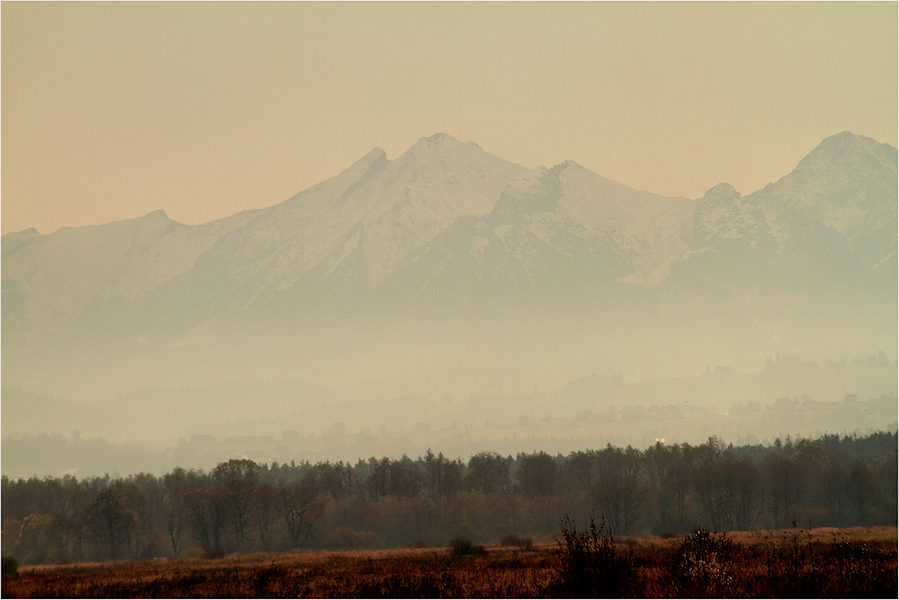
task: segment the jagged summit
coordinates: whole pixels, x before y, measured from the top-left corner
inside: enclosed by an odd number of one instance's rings
[[[799,162],[796,171],[802,172],[808,170],[820,170],[828,168],[835,168],[844,173],[847,169],[866,169],[882,167],[895,171],[896,165],[897,150],[888,144],[882,144],[871,138],[854,134],[848,131],[844,131],[825,139],[805,157]]]
[[[869,148],[881,145],[871,138],[864,136],[855,134],[847,130],[841,132],[828,137],[821,141],[821,143],[809,153],[809,156],[814,156],[821,153],[842,153],[848,150]]]
[[[569,159],[562,162],[555,166],[554,168],[561,170],[563,169],[572,168],[584,170],[588,170],[582,166],[578,163],[574,161]]]
[[[443,150],[455,150],[467,144],[445,133],[436,133],[428,137],[423,137],[416,141],[405,153],[412,153],[431,152]]]
[[[487,158],[496,159],[498,158],[486,152],[474,142],[463,142],[454,137],[444,133],[437,133],[431,136],[421,138],[396,160],[401,163],[408,160],[417,161],[427,161],[433,158],[437,160],[455,157],[464,157],[469,160],[483,160]]]
[[[895,224],[896,202],[897,150],[888,144],[881,144],[872,139],[845,131],[825,139],[802,160],[795,169],[775,183],[758,192],[767,196],[768,211],[773,214],[784,209],[805,214],[814,219],[821,220],[844,235],[851,228],[862,225],[867,215],[877,213],[876,219]]]
[[[142,219],[147,220],[159,220],[172,221],[168,216],[164,209],[158,209],[146,214]]]
[[[387,154],[381,147],[376,147],[358,160],[347,169],[353,169],[357,167],[369,167],[373,164],[387,160]]]
[[[740,193],[730,184],[725,182],[720,182],[711,188],[703,195],[703,199],[707,198],[726,197],[733,197],[731,196],[741,197]]]
[[[745,238],[756,238],[759,234],[760,223],[765,219],[755,198],[744,198],[732,185],[722,182],[709,189],[697,203],[694,215],[694,243],[704,247],[716,241]]]
[[[419,142],[437,143],[446,142],[454,142],[461,143],[458,139],[445,133],[441,132],[438,132],[428,137],[424,137],[420,138]]]

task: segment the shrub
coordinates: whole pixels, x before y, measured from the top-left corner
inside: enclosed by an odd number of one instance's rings
[[[533,550],[533,541],[531,538],[527,537],[522,538],[514,534],[510,534],[503,537],[500,544],[505,547],[516,547],[522,550],[526,550],[528,551]]]
[[[560,556],[559,578],[547,590],[552,596],[573,598],[596,597],[624,597],[629,595],[635,582],[636,571],[632,555],[620,555],[611,536],[602,535],[606,527],[604,519],[597,525],[595,516],[591,515],[589,529],[584,532],[578,532],[573,521],[566,516],[561,523],[561,531],[565,541],[559,542]]]
[[[486,555],[486,550],[483,546],[473,544],[471,540],[465,537],[457,536],[450,541],[450,553],[452,557],[457,557],[475,555],[481,556]]]
[[[672,566],[671,573],[676,592],[679,596],[700,597],[723,597],[727,595],[734,582],[733,566],[736,547],[724,534],[715,535],[700,527],[693,534],[686,536],[683,542],[676,552]]]
[[[3,557],[2,560],[2,569],[0,569],[2,572],[2,576],[6,576],[13,575],[17,574],[19,564],[17,559],[10,557]]]
[[[836,574],[832,579],[832,588],[826,592],[836,595],[852,595],[858,597],[892,597],[896,595],[896,571],[895,560],[884,560],[884,553],[878,552],[876,548],[864,542],[843,540],[831,545],[830,551],[824,558]]]

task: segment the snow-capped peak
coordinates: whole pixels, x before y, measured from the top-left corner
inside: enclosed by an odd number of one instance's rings
[[[262,314],[272,306],[288,315],[315,305],[330,308],[334,302],[368,302],[391,281],[407,278],[408,290],[423,290],[420,279],[445,269],[450,281],[470,267],[471,248],[493,244],[478,268],[495,270],[498,282],[507,282],[510,273],[524,273],[521,280],[550,282],[559,265],[568,265],[599,290],[610,280],[653,288],[669,276],[671,264],[692,250],[738,248],[738,252],[805,245],[814,231],[818,242],[836,239],[868,266],[896,254],[896,149],[844,131],[823,141],[790,175],[744,198],[728,183],[719,183],[698,200],[663,197],[609,180],[570,161],[529,170],[441,132],[421,139],[392,162],[382,148],[374,148],[341,173],[277,205],[194,227],[177,223],[160,210],[135,219],[98,226],[66,228],[44,237],[31,230],[3,237],[4,300],[22,297],[21,330],[49,330],[77,320],[79,314],[105,315],[109,305],[120,306],[123,323],[131,319],[132,304],[159,315],[190,307],[185,327],[200,327],[223,316]],[[428,268],[416,269],[428,256]]]

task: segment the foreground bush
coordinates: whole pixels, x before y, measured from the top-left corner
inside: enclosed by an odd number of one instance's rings
[[[560,555],[559,580],[549,587],[548,592],[553,596],[576,598],[617,597],[626,597],[631,595],[635,577],[633,557],[628,554],[622,554],[611,537],[603,534],[606,526],[604,520],[597,525],[595,517],[591,515],[589,528],[585,531],[578,532],[573,521],[567,517],[561,522],[561,532],[564,540],[560,544]]]
[[[472,556],[470,555],[482,556],[486,555],[486,550],[483,546],[474,544],[471,540],[465,537],[459,536],[451,540],[450,545],[450,553],[452,557]]]
[[[19,565],[17,559],[10,557],[3,557],[2,560],[2,576],[16,575]]]
[[[676,552],[671,567],[672,588],[679,597],[724,597],[732,590],[735,579],[734,570],[736,547],[724,534],[715,535],[700,527],[694,534],[687,536]]]
[[[530,551],[534,550],[533,538],[527,537],[521,537],[514,534],[510,534],[503,537],[500,543],[501,546],[508,547],[515,547],[524,551]]]

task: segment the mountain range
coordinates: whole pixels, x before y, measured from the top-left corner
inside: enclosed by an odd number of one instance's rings
[[[26,384],[67,359],[103,347],[115,354],[186,346],[208,347],[271,335],[317,343],[340,329],[377,323],[383,332],[430,322],[490,325],[490,336],[547,322],[568,323],[575,332],[585,323],[605,323],[627,336],[628,323],[652,333],[675,322],[679,332],[696,330],[699,342],[728,336],[757,350],[794,350],[835,344],[862,351],[874,343],[895,351],[897,276],[897,149],[844,131],[822,141],[786,176],[745,197],[723,182],[698,199],[662,196],[614,182],[571,162],[526,169],[441,133],[420,140],[392,162],[378,147],[336,176],[277,204],[193,227],[170,220],[162,210],[137,218],[96,226],[63,228],[46,236],[32,229],[2,237],[2,310],[4,375]]]

